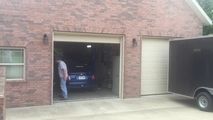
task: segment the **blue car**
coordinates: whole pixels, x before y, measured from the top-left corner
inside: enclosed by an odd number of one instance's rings
[[[69,89],[82,88],[95,89],[96,87],[96,80],[94,75],[91,71],[90,69],[89,71],[89,66],[87,65],[76,65],[78,66],[74,66],[74,67],[69,75],[67,83],[67,88]]]

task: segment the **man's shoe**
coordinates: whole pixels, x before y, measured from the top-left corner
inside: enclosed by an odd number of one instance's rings
[[[67,100],[68,98],[69,97],[64,97],[61,95],[59,96],[60,100]]]
[[[68,100],[68,98],[61,97],[60,100]]]

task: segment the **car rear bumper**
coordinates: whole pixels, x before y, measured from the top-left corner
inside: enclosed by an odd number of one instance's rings
[[[93,82],[77,81],[78,82],[74,81],[70,81],[72,82],[68,82],[67,85],[68,88],[95,88],[96,86],[97,85]]]

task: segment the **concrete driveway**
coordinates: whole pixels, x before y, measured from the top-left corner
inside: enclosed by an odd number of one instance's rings
[[[7,120],[72,120],[131,120],[143,120],[141,119],[148,120],[211,120],[213,117],[213,112],[203,112],[198,110],[194,104],[193,100],[170,94],[171,95],[165,95],[147,96],[139,98],[121,100],[119,99],[92,100],[88,101],[69,102],[57,103],[53,105],[49,106],[28,107],[24,108],[18,108],[8,109],[6,114]]]

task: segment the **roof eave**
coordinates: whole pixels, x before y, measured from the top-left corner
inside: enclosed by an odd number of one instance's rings
[[[205,25],[212,25],[213,24],[212,21],[208,15],[206,14],[197,1],[198,0],[185,0],[188,4],[194,11],[195,13],[203,23]]]

